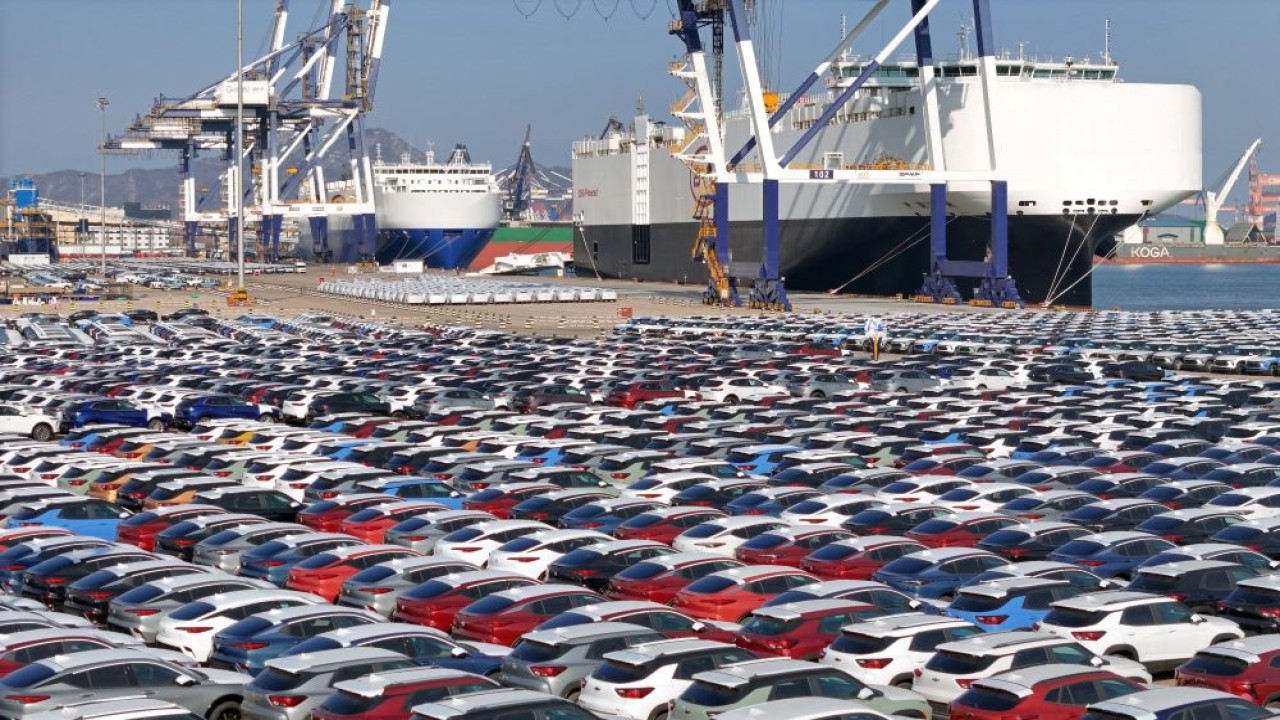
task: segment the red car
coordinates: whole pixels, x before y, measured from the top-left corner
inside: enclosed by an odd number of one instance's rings
[[[1261,634],[1223,644],[1210,646],[1198,652],[1189,660],[1175,670],[1176,685],[1208,688],[1233,694],[1255,703],[1266,706],[1280,700],[1280,642],[1280,636],[1273,634]]]
[[[551,483],[539,482],[535,483],[512,483],[493,486],[470,494],[463,500],[462,509],[487,512],[501,519],[508,519],[510,509],[524,500],[539,494],[556,491],[563,488]]]
[[[478,570],[439,577],[410,589],[401,594],[396,601],[396,606],[389,618],[394,621],[405,622],[431,627],[446,632],[451,628],[457,612],[480,598],[510,589],[538,585],[533,579],[511,573],[487,570]]]
[[[623,600],[606,602],[582,607],[559,615],[539,625],[535,630],[548,630],[578,624],[609,622],[622,622],[653,629],[670,639],[685,638],[698,638],[732,644],[737,636],[737,626],[730,623],[721,624],[696,619],[656,602]]]
[[[225,509],[210,505],[192,504],[160,507],[133,515],[122,521],[117,527],[117,541],[131,544],[143,550],[150,551],[155,550],[155,539],[159,533],[180,522],[203,516],[228,513]]]
[[[483,597],[468,605],[456,614],[450,634],[459,639],[512,646],[520,637],[548,619],[583,606],[604,602],[606,598],[577,586],[558,584],[547,584],[512,589]]]
[[[785,565],[798,568],[806,556],[822,547],[833,543],[855,538],[853,534],[845,530],[819,527],[800,527],[774,530],[756,536],[746,541],[735,550],[735,557],[745,563],[765,565]]]
[[[1145,686],[1111,672],[1086,665],[1047,664],[1030,666],[990,678],[976,679],[950,706],[950,720],[1006,720],[1010,718],[1035,718],[1039,720],[1078,720],[1086,711],[1086,705],[1146,690]],[[1076,704],[1076,692],[1083,701]]]
[[[823,579],[850,579],[869,580],[875,572],[888,563],[905,555],[927,549],[924,544],[907,538],[889,535],[876,535],[855,538],[828,545],[813,552],[804,558],[799,565],[801,569]]]
[[[677,506],[666,508],[661,508],[642,513],[626,520],[614,530],[613,535],[618,539],[627,539],[648,540],[669,544],[679,535],[690,528],[701,523],[728,516],[723,512],[718,510],[694,506]]]
[[[331,602],[336,601],[344,581],[362,570],[399,557],[418,557],[419,553],[400,546],[386,545],[367,545],[363,544],[331,550],[314,555],[296,564],[289,570],[284,588],[313,593]]]
[[[932,548],[951,547],[975,547],[981,539],[996,531],[1018,523],[1014,519],[1004,514],[984,512],[961,512],[953,515],[933,518],[920,523],[905,533],[905,537]]]
[[[643,402],[656,399],[685,398],[684,392],[672,383],[664,381],[637,381],[614,387],[606,398],[606,404],[622,407],[630,409]]]
[[[842,599],[815,599],[793,603],[757,608],[745,618],[735,640],[738,646],[761,655],[779,655],[794,659],[817,660],[821,652],[840,635],[841,628],[847,625],[883,616],[886,612],[870,604]]]
[[[319,707],[312,710],[309,717],[313,720],[408,720],[416,704],[445,700],[449,697],[500,688],[499,684],[491,679],[456,670],[433,667],[419,667],[381,672],[337,683],[333,687],[336,692]]]
[[[399,498],[384,494],[362,493],[316,502],[298,511],[297,522],[318,532],[338,532],[344,520],[359,511],[370,506],[402,502]]]
[[[817,581],[814,576],[786,566],[745,566],[713,573],[695,581],[675,594],[669,605],[696,618],[736,622],[775,596],[797,587]]]
[[[353,536],[370,543],[382,543],[386,530],[404,520],[416,515],[448,509],[438,504],[427,502],[405,502],[392,505],[381,505],[364,508],[341,521],[339,531]]]
[[[623,570],[610,579],[605,594],[615,600],[646,600],[662,603],[669,603],[678,592],[694,581],[714,573],[743,566],[742,562],[715,555],[694,552],[654,556]]]

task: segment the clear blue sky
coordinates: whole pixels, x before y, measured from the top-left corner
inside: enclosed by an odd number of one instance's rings
[[[466,141],[475,157],[502,166],[514,162],[526,123],[533,124],[533,155],[544,164],[567,164],[570,141],[600,131],[609,115],[630,119],[638,96],[659,113],[682,93],[682,84],[665,74],[667,65],[682,49],[666,32],[672,0],[394,0],[377,101],[369,125],[391,129],[421,147],[430,139],[441,149]],[[99,115],[93,98],[109,97],[108,130],[117,133],[159,94],[182,96],[231,71],[235,58],[235,2],[231,0],[0,0],[0,176],[67,169],[95,170]],[[1192,83],[1205,97],[1205,171],[1209,182],[1220,176],[1253,137],[1264,137],[1263,165],[1280,172],[1280,87],[1273,58],[1280,29],[1280,0],[992,0],[997,47],[1013,50],[1024,40],[1029,54],[1099,56],[1105,17],[1114,19],[1113,49],[1127,81]],[[870,6],[868,0],[762,0],[781,21],[774,23],[771,64],[779,89],[792,88],[837,40],[841,12],[853,18]],[[971,16],[967,0],[944,0],[935,32],[939,55],[957,52],[956,27]],[[245,0],[247,57],[262,48],[275,0]],[[311,24],[319,0],[292,0],[291,36]],[[869,33],[859,49],[868,54],[894,30],[886,24]],[[111,159],[113,172],[131,165],[156,167],[171,159]],[[887,19],[896,25],[906,14],[907,0],[899,0]],[[636,14],[653,8],[647,20]],[[577,5],[576,17],[563,17]]]

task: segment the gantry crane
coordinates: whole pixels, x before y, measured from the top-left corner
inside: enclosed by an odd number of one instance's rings
[[[353,261],[376,246],[372,167],[363,143],[363,116],[373,108],[378,72],[388,25],[390,0],[368,0],[367,9],[353,1],[327,0],[328,11],[319,25],[300,34],[293,42],[285,43],[289,0],[277,0],[268,53],[185,98],[160,98],[120,136],[108,139],[105,150],[121,152],[168,150],[179,152],[184,236],[188,252],[193,255],[200,222],[227,223],[233,245],[237,193],[245,202],[245,219],[258,223],[261,256],[278,256],[282,220],[286,217],[308,219],[318,251],[339,262]],[[224,208],[207,212],[199,211],[192,162],[202,152],[219,152],[229,167],[223,175]],[[348,180],[338,198],[329,195],[321,161],[344,139],[349,156]],[[328,217],[350,216],[354,240],[333,251],[329,246]],[[243,165],[250,168],[246,178],[237,175],[234,142],[237,100],[242,98],[245,115]],[[344,71],[342,83],[334,83],[339,67]]]

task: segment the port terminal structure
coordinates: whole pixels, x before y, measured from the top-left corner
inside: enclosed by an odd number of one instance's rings
[[[228,76],[184,98],[161,97],[120,136],[106,138],[103,151],[125,154],[161,150],[180,153],[182,234],[188,255],[195,255],[200,223],[226,224],[230,249],[236,247],[237,198],[244,204],[244,223],[256,226],[260,258],[277,259],[283,218],[308,220],[318,255],[335,262],[351,262],[357,258],[335,257],[328,249],[328,217],[351,216],[356,242],[341,245],[352,248],[376,246],[373,170],[363,142],[363,117],[372,110],[387,24],[390,0],[368,0],[367,9],[354,2],[331,0],[319,24],[286,43],[289,0],[277,0],[268,51]],[[223,207],[213,211],[200,211],[192,163],[201,152],[219,153],[228,166],[221,178]],[[330,151],[344,141],[349,155],[349,173],[354,197],[326,197],[326,180],[322,164]],[[236,158],[237,104],[244,108],[244,145]],[[344,81],[334,82],[340,70]]]
[[[678,0],[679,17],[672,22],[668,32],[683,41],[687,57],[672,72],[690,85],[690,93],[673,110],[694,132],[680,157],[699,178],[699,231],[694,252],[702,255],[710,276],[706,296],[713,303],[740,304],[735,278],[730,277],[728,185],[735,183],[762,184],[764,241],[763,260],[755,275],[750,304],[754,307],[789,310],[791,305],[779,269],[779,183],[832,183],[929,185],[930,193],[931,265],[916,296],[938,303],[962,302],[954,277],[981,278],[974,300],[979,304],[1006,307],[1023,305],[1008,270],[1008,184],[997,168],[996,141],[992,120],[998,106],[995,56],[989,0],[972,0],[987,143],[987,168],[948,168],[945,162],[929,19],[942,0],[911,0],[911,17],[851,84],[843,89],[813,126],[779,155],[771,130],[871,24],[891,0],[877,0],[857,24],[782,104],[763,87],[744,0]],[[914,39],[924,110],[920,115],[927,147],[928,169],[790,168],[795,158],[909,36]],[[951,260],[947,256],[947,191],[952,183],[989,183],[991,198],[991,236],[987,259],[980,261]],[[712,28],[714,60],[719,63],[725,14],[729,19],[752,126],[745,145],[729,156],[718,111],[718,87],[713,82],[701,36],[702,27]],[[749,169],[743,162],[754,152],[756,161]]]

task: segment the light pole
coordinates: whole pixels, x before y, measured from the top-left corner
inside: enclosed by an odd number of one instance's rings
[[[237,260],[238,290],[243,292],[246,286],[245,280],[244,191],[242,184],[244,180],[243,158],[244,152],[243,125],[243,83],[244,79],[243,62],[243,0],[237,0],[237,34],[236,38],[237,54],[237,94],[235,142],[236,148],[236,178],[233,186],[236,191],[235,205],[236,211]]]
[[[77,229],[77,235],[76,239],[78,243],[84,243],[86,239],[84,235],[84,230],[87,229],[86,210],[85,201],[86,203],[85,182],[87,173],[82,171],[78,173],[80,181],[80,187],[81,191],[80,198],[80,206]]]
[[[101,195],[100,236],[101,262],[101,275],[104,282],[107,278],[107,241],[106,236],[107,214],[107,207],[105,194],[106,172],[106,163],[105,144],[106,140],[105,119],[105,113],[110,101],[105,97],[100,97],[95,100],[100,112],[100,143],[99,150],[101,158],[100,191]]]

